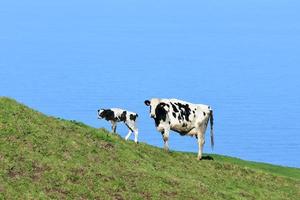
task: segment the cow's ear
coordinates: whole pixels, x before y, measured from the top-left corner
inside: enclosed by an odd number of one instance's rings
[[[150,105],[150,101],[149,100],[145,100],[144,102],[146,106],[149,106]]]

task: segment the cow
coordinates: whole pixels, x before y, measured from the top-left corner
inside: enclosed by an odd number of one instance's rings
[[[120,122],[124,122],[124,124],[128,127],[129,131],[125,138],[127,141],[133,131],[135,136],[134,140],[136,144],[138,141],[138,133],[137,122],[138,114],[133,112],[128,111],[118,108],[112,108],[110,109],[99,109],[98,112],[98,119],[104,119],[111,122],[112,126],[112,132],[116,133],[117,123]]]
[[[195,104],[180,100],[176,99],[166,99],[152,98],[152,99],[144,101],[145,105],[150,107],[150,117],[154,119],[157,130],[161,133],[163,138],[164,144],[164,149],[168,151],[169,149],[168,143],[169,135],[170,130],[177,132],[182,136],[186,135],[191,136],[195,136],[198,141],[198,160],[202,159],[203,146],[205,142],[205,133],[209,120],[210,122],[210,128],[211,144],[212,150],[214,145],[213,124],[213,111],[210,106],[201,104]]]

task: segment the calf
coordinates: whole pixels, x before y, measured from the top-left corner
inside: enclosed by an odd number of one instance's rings
[[[112,126],[112,130],[115,134],[117,126],[117,122],[124,122],[127,127],[128,127],[129,131],[125,138],[127,141],[133,131],[135,136],[135,137],[134,141],[137,143],[138,136],[138,132],[137,123],[138,114],[124,110],[117,108],[113,108],[109,109],[99,109],[98,112],[98,119],[104,119],[111,122]]]
[[[143,102],[148,106],[150,106],[150,117],[154,119],[157,130],[161,132],[163,139],[164,143],[164,147],[167,151],[169,149],[168,145],[168,141],[169,135],[170,130],[177,132],[181,135],[185,135],[194,136],[198,139],[198,159],[201,160],[202,156],[203,146],[205,142],[205,133],[207,126],[209,120],[211,129],[210,133],[211,135],[211,143],[212,149],[214,144],[213,131],[213,110],[208,105],[198,104],[194,104],[187,102],[175,99],[162,99],[154,98]]]

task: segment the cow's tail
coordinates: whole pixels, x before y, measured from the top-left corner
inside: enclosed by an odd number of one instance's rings
[[[210,109],[210,115],[209,119],[210,123],[210,129],[211,127],[210,131],[211,143],[211,147],[213,150],[214,146],[214,135],[213,124],[214,122],[213,111],[214,110]]]

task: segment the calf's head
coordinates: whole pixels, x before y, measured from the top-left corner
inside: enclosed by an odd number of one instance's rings
[[[104,117],[105,112],[104,111],[106,110],[102,109],[99,109],[97,113],[98,117],[98,119],[103,119]]]

